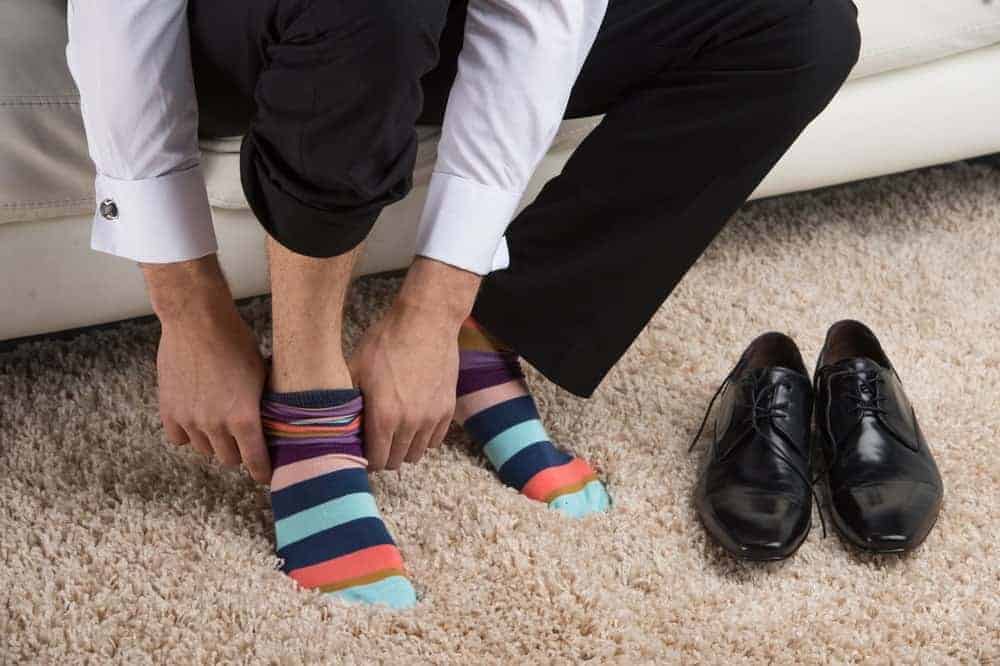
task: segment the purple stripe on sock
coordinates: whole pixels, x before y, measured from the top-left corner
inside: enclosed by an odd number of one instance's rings
[[[460,368],[464,370],[470,370],[490,368],[505,364],[509,365],[517,362],[517,356],[509,352],[494,352],[474,350],[460,350]]]
[[[269,443],[273,446],[282,445],[291,446],[313,444],[334,444],[346,446],[350,446],[356,444],[359,440],[358,435],[353,434],[331,437],[318,436],[314,437],[284,437],[273,434],[269,435]]]
[[[509,352],[498,352],[468,351],[462,350],[460,354],[460,368],[457,389],[457,395],[462,396],[472,392],[524,377],[516,354]]]
[[[269,442],[271,446],[271,454],[272,464],[275,468],[316,457],[331,454],[339,454],[363,457],[362,447],[359,442],[355,444],[330,444],[326,443],[302,445],[275,445]]]

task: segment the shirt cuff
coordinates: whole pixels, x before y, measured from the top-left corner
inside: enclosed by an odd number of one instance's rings
[[[96,211],[92,228],[91,245],[92,249],[145,263],[171,263],[199,258],[217,251],[217,245],[205,183],[201,167],[197,166],[168,176],[137,180],[121,180],[101,175],[96,178]]]
[[[431,178],[426,201],[418,230],[416,254],[437,260],[483,276],[507,265],[507,248],[503,236],[516,211],[522,194],[487,186],[465,178],[435,171]]]

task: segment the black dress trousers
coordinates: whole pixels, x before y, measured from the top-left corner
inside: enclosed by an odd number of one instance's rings
[[[506,231],[511,265],[486,277],[474,310],[475,318],[554,382],[581,396],[589,396],[714,237],[810,121],[825,107],[855,64],[861,43],[851,0],[610,0],[608,13],[571,95],[567,118],[604,114],[602,122],[579,146],[560,175],[552,179]],[[462,42],[465,0],[370,0],[365,3],[255,0],[238,4],[190,0],[192,52],[205,133],[245,135],[242,158],[244,190],[263,226],[284,246],[310,256],[331,256],[351,249],[366,236],[381,208],[407,194],[416,150],[415,122],[440,124]]]
[[[244,192],[256,217],[272,237],[296,253],[316,257],[330,257],[349,251],[365,239],[383,207],[404,197],[410,191],[417,146],[415,125],[424,103],[421,79],[438,62],[438,43],[448,12],[449,0],[239,0],[188,0],[188,12],[193,70],[200,110],[199,132],[208,136],[242,136],[241,177]]]

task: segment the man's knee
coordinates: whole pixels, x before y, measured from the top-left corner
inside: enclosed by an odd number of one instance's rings
[[[369,87],[391,88],[413,84],[436,64],[438,56],[438,41],[447,13],[448,0],[367,0],[363,2],[347,3],[311,2],[295,19],[281,38],[282,43],[303,46],[315,57],[314,65],[331,65],[340,73],[347,74],[340,69],[350,67],[359,74],[357,81]]]
[[[788,48],[798,59],[791,73],[793,81],[803,95],[817,97],[825,101],[839,89],[858,60],[861,40],[857,22],[857,10],[852,0],[812,0],[807,9],[796,16],[792,30],[788,31]]]
[[[256,215],[272,235],[293,251],[312,256],[333,256],[349,249],[365,238],[380,210],[408,194],[417,144],[414,126],[421,107],[420,77],[436,64],[438,39],[447,11],[447,0],[367,0],[363,2],[323,2],[316,0],[299,4],[278,20],[276,40],[268,47],[269,63],[256,89],[257,114],[243,148],[243,187]]]
[[[391,203],[405,194],[416,149],[414,126],[422,106],[420,78],[437,63],[438,41],[447,13],[447,0],[367,0],[363,2],[315,2],[310,4],[282,36],[282,48],[289,57],[303,59],[297,79],[301,89],[295,93],[308,106],[297,110],[307,121],[306,137],[298,146],[301,176],[318,188],[340,191],[344,205]]]

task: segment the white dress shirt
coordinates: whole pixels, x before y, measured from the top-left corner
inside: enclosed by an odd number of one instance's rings
[[[217,251],[197,141],[198,112],[192,75],[185,0],[69,0],[67,61],[78,87],[91,156],[98,170],[92,248],[145,263],[164,263],[194,259]],[[469,0],[464,43],[444,119],[437,160],[420,224],[417,253],[480,274],[506,266],[506,245],[502,238],[532,174],[554,138],[574,84],[606,12],[608,0]]]

